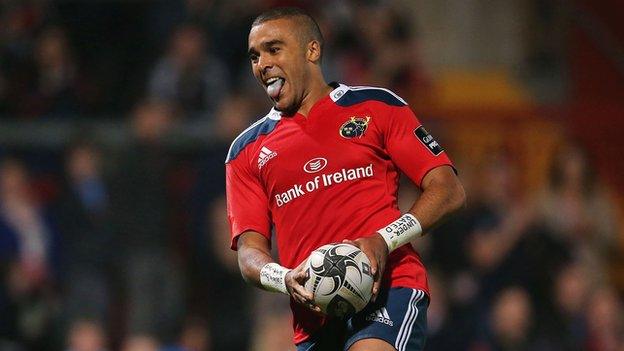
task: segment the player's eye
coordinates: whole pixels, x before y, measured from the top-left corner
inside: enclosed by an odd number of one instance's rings
[[[277,54],[275,53],[279,52],[280,49],[277,47],[270,47],[268,51],[272,54]]]
[[[256,63],[258,60],[258,55],[256,54],[251,54],[250,53],[249,58],[252,63]]]

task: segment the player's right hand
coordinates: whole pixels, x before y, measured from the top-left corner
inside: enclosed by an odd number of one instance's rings
[[[290,296],[298,303],[316,312],[321,312],[321,308],[314,304],[314,297],[313,293],[305,289],[304,285],[309,277],[305,265],[307,260],[304,260],[300,265],[286,274],[285,279],[285,283]]]
[[[343,243],[348,243],[357,247],[367,256],[371,263],[371,273],[373,274],[374,282],[372,288],[372,292],[371,301],[374,302],[378,296],[381,286],[382,279],[385,269],[385,265],[389,254],[387,245],[382,237],[378,234],[375,234],[368,237],[359,238],[353,241],[347,239],[343,240]]]

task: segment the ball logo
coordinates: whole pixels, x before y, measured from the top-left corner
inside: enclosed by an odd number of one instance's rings
[[[341,126],[339,131],[340,135],[344,138],[350,139],[356,137],[362,137],[367,129],[371,117],[368,116],[364,117],[359,117],[353,116]]]
[[[315,173],[320,171],[326,167],[327,163],[327,159],[319,157],[320,158],[314,158],[310,160],[305,164],[303,168],[306,173]]]
[[[336,252],[340,245],[337,245],[330,249],[324,257],[323,264],[317,267],[311,266],[312,271],[319,276],[331,278],[334,282],[332,290],[324,295],[330,295],[336,292],[341,287],[344,285],[346,272],[347,267],[355,267],[360,277],[360,282],[362,279],[362,274],[354,258],[358,253],[357,251],[345,256],[340,255]]]

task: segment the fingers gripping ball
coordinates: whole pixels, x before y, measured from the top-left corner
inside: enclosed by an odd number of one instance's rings
[[[353,245],[341,243],[342,244],[330,244],[322,246],[312,252],[305,266],[310,278],[305,283],[305,289],[314,293],[315,304],[326,314],[343,318],[358,312],[364,308],[370,300],[373,281],[369,260],[363,252]]]

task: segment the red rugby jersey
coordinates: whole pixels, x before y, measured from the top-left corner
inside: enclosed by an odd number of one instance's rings
[[[231,229],[232,249],[236,250],[237,236],[251,229],[271,239],[271,229],[275,230],[280,262],[284,267],[293,268],[308,257],[311,251],[324,244],[371,235],[400,216],[397,201],[399,172],[403,172],[419,187],[423,178],[432,168],[452,164],[445,152],[421,125],[405,101],[387,89],[368,87],[352,87],[336,84],[334,90],[315,104],[307,117],[297,114],[291,117],[282,117],[279,111],[273,110],[238,136],[231,145],[226,161],[227,210]],[[428,290],[426,273],[420,258],[410,245],[403,245],[389,256],[384,277],[386,285],[407,287]],[[302,342],[324,323],[324,319],[303,307],[291,302],[296,343]]]

